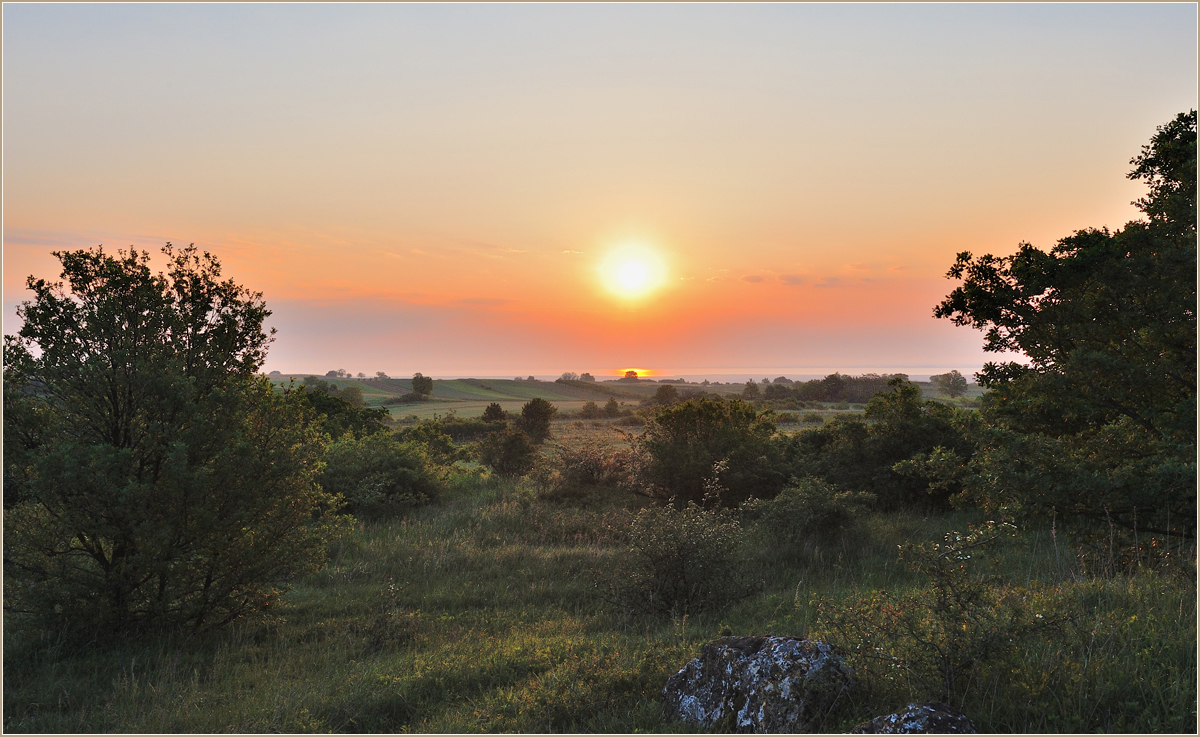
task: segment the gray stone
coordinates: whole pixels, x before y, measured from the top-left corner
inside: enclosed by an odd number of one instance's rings
[[[851,685],[851,674],[829,644],[793,637],[760,637],[724,637],[704,645],[701,654],[668,680],[664,689],[664,708],[669,715],[707,729],[717,726],[724,731],[763,733],[805,732],[832,709],[836,701]]]
[[[848,733],[852,734],[976,734],[976,728],[969,718],[952,707],[940,702],[911,703],[898,712],[878,717],[857,726]]]

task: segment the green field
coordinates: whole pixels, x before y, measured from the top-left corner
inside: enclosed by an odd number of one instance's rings
[[[369,379],[317,377],[342,389],[349,386],[358,386],[368,407],[386,406],[393,419],[416,418],[422,420],[454,414],[460,417],[477,417],[493,401],[509,412],[519,412],[524,403],[535,397],[545,398],[566,414],[576,412],[589,400],[601,405],[613,397],[626,408],[635,409],[641,401],[653,396],[662,385],[654,381],[626,382],[609,381],[593,382],[532,381],[508,379],[435,379],[433,392],[428,400],[385,405],[386,400],[396,399],[411,392],[411,379]],[[983,394],[982,388],[972,383],[963,397],[952,401],[937,393],[929,382],[916,382],[926,396],[957,404],[973,401]],[[743,384],[703,385],[693,384],[673,384],[678,390],[693,389],[729,396],[741,394]],[[306,375],[272,376],[277,385],[302,384]],[[827,405],[821,412],[832,415],[838,411]],[[854,406],[852,410],[861,410],[861,406]]]
[[[334,548],[328,568],[297,583],[280,610],[222,631],[194,636],[147,636],[67,648],[53,639],[25,640],[6,627],[4,727],[9,732],[657,732],[693,731],[664,717],[659,707],[663,682],[720,633],[790,635],[816,634],[815,600],[826,597],[841,601],[878,587],[905,593],[921,586],[896,563],[896,544],[933,539],[979,518],[974,512],[943,516],[873,515],[829,542],[789,551],[750,529],[742,565],[747,580],[761,581],[761,591],[727,609],[677,619],[628,615],[607,597],[603,582],[626,561],[619,530],[645,498],[601,487],[570,497],[544,498],[529,480],[516,483],[461,468],[444,500],[397,520],[363,524]],[[1149,572],[1105,578],[1088,575],[1059,553],[1070,541],[1041,527],[1022,531],[1022,543],[1002,551],[996,565],[1017,586],[1082,605],[1084,614],[1058,639],[1032,640],[977,669],[963,707],[982,731],[1195,732],[1195,587],[1188,575]],[[908,693],[861,693],[822,726],[832,733],[900,705]],[[604,427],[574,422],[556,425],[559,441]]]

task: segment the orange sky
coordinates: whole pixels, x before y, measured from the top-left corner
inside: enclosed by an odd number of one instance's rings
[[[293,372],[356,371],[445,375],[608,373],[630,365],[698,375],[726,370],[976,370],[985,359],[979,334],[931,319],[932,308],[954,285],[942,277],[958,251],[1009,253],[1024,239],[1045,247],[1079,227],[1119,227],[1138,213],[1130,204],[1144,189],[1124,179],[1129,160],[1160,124],[1196,104],[1195,5],[973,6],[4,6],[4,296],[7,333],[27,275],[56,276],[52,249],[194,242],[218,255],[230,276],[265,294],[280,332],[266,368]],[[632,301],[607,290],[600,267],[617,248],[653,254],[661,264],[661,286]]]

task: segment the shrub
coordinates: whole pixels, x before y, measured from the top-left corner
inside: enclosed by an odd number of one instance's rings
[[[418,442],[401,442],[382,432],[359,440],[347,435],[330,446],[325,456],[326,466],[321,476],[321,482],[327,492],[341,495],[349,511],[364,517],[384,517],[396,515],[414,506],[434,500],[444,488],[444,473],[430,458],[425,445]]]
[[[708,511],[693,501],[680,509],[670,505],[643,509],[632,520],[629,530],[630,542],[625,561],[610,588],[616,601],[627,610],[636,613],[680,616],[718,609],[754,592],[754,587],[745,580],[741,555],[743,543],[742,529],[731,512],[720,507]]]
[[[500,431],[492,433],[483,439],[478,446],[478,456],[481,462],[490,467],[499,475],[513,477],[525,475],[533,469],[536,451],[535,445],[526,433],[519,429],[505,428]]]
[[[778,424],[794,424],[800,421],[795,413],[789,412],[781,412],[776,415],[775,419]]]
[[[818,412],[807,412],[802,419],[803,423],[815,424],[820,424],[824,422],[824,419],[822,414]]]
[[[327,543],[346,526],[328,512],[336,502],[314,482],[325,443],[301,391],[276,392],[269,379],[258,376],[270,338],[261,328],[269,313],[260,296],[230,281],[219,281],[220,266],[215,257],[166,245],[167,274],[151,274],[148,253],[94,250],[58,252],[64,284],[28,279],[35,298],[16,308],[23,322],[16,336],[4,336],[4,442],[21,444],[20,501],[4,515],[5,612],[19,622],[26,613],[35,627],[100,627],[104,632],[140,626],[179,626],[193,630],[223,624],[277,602],[289,578],[322,567]],[[21,411],[9,412],[19,398]]]
[[[923,581],[912,594],[897,596],[881,590],[848,605],[836,605],[824,599],[817,602],[822,635],[852,655],[853,665],[885,688],[889,686],[911,697],[959,704],[970,675],[985,661],[1020,646],[1022,641],[1035,633],[1055,629],[1071,617],[1060,602],[1043,602],[1044,612],[1030,611],[1031,592],[1010,586],[993,576],[982,576],[975,570],[981,550],[997,541],[1013,527],[990,522],[965,534],[947,532],[944,542],[902,546],[900,560]]]
[[[439,464],[450,464],[459,457],[459,449],[454,446],[452,437],[444,432],[439,423],[421,423],[414,427],[403,428],[394,434],[394,438],[402,443],[409,442],[421,445],[432,460]]]
[[[503,409],[499,403],[491,402],[485,409],[481,417],[482,421],[490,423],[496,423],[505,421],[507,414]]]
[[[633,451],[626,449],[618,449],[606,442],[580,444],[569,447],[559,447],[555,449],[556,461],[565,483],[573,486],[620,485],[628,479],[635,461]]]
[[[602,416],[602,412],[599,406],[593,401],[587,401],[580,410],[579,417],[583,419],[596,419]]]
[[[743,506],[744,512],[770,532],[775,539],[789,546],[797,546],[814,537],[829,537],[843,528],[856,516],[874,504],[874,495],[864,492],[845,492],[819,479],[806,478],[792,483],[771,500],[752,499]]]
[[[545,441],[550,435],[550,424],[558,409],[546,400],[536,396],[522,407],[521,414],[517,421],[517,426],[526,433],[535,444],[539,444]]]
[[[684,402],[661,410],[648,422],[638,445],[646,455],[645,474],[654,494],[662,498],[676,497],[682,501],[699,501],[705,493],[706,484],[713,480],[714,464],[726,460],[727,469],[723,477],[722,503],[733,506],[752,496],[768,498],[777,494],[786,480],[779,448],[773,437],[776,428],[767,413],[761,415],[750,405],[739,400],[721,401],[706,398]]]
[[[621,416],[621,410],[618,402],[614,397],[610,397],[603,408],[603,414],[605,417],[614,418]]]

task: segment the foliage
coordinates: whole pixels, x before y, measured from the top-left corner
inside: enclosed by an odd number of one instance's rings
[[[414,443],[422,446],[431,460],[438,464],[444,465],[452,463],[460,457],[460,449],[454,445],[453,437],[444,431],[443,423],[424,422],[411,427],[402,428],[395,433],[393,437],[401,443]]]
[[[447,416],[425,421],[420,424],[426,424],[436,429],[437,432],[447,435],[455,442],[461,442],[481,438],[504,428],[502,423],[469,418],[460,418],[451,413]]]
[[[523,476],[533,469],[537,447],[523,430],[512,428],[505,428],[487,435],[479,444],[477,451],[480,461],[502,476],[513,477]]]
[[[953,370],[948,373],[930,376],[930,383],[940,392],[946,394],[952,398],[955,398],[962,395],[966,392],[968,385],[966,378],[957,370]]]
[[[996,507],[1073,516],[1133,528],[1135,515],[1143,529],[1195,536],[1196,305],[1196,113],[1192,110],[1162,127],[1137,158],[1130,177],[1148,180],[1151,193],[1136,203],[1149,219],[1131,222],[1116,232],[1088,229],[1063,239],[1047,253],[1024,243],[1009,257],[959,255],[948,276],[964,281],[937,308],[934,315],[986,331],[984,349],[991,352],[1021,352],[1029,363],[988,363],[978,376],[986,389],[982,408],[989,426],[972,464],[995,475],[976,474],[970,495]]]
[[[759,386],[752,380],[748,380],[745,385],[741,394],[741,398],[748,400],[754,400],[759,398],[760,394]]]
[[[796,548],[813,539],[830,538],[850,523],[853,519],[874,505],[874,495],[864,492],[845,492],[819,479],[807,478],[793,481],[771,500],[752,499],[741,507],[744,514],[769,531],[772,537],[787,547]]]
[[[424,376],[419,372],[412,377],[412,389],[413,393],[426,397],[431,395],[434,387],[433,378]]]
[[[326,464],[320,479],[325,490],[343,499],[348,510],[362,517],[375,518],[397,515],[410,508],[436,499],[444,488],[444,474],[429,457],[426,446],[416,442],[400,442],[383,432],[360,439],[346,436],[331,445],[325,455]]]
[[[496,402],[491,402],[485,409],[481,417],[482,421],[490,423],[503,422],[506,418],[506,413],[503,409],[500,404]]]
[[[613,418],[621,416],[621,410],[617,401],[614,397],[610,397],[605,404],[602,411],[605,417]]]
[[[580,381],[589,382],[595,382],[596,380],[594,376],[587,372],[583,372],[585,373],[580,374],[579,379]]]
[[[579,417],[583,419],[596,419],[602,416],[602,411],[598,405],[593,401],[586,401],[579,411]]]
[[[935,401],[922,399],[920,388],[898,377],[889,381],[891,391],[877,394],[867,403],[865,421],[838,417],[820,427],[802,431],[788,441],[786,456],[794,475],[820,478],[845,490],[862,490],[875,494],[880,505],[889,509],[932,506],[945,508],[951,495],[960,488],[931,487],[927,478],[911,472],[902,473],[893,468],[896,464],[928,453],[939,447],[966,455],[973,451],[963,426],[967,421],[959,411]]]
[[[834,373],[822,379],[795,383],[790,387],[794,397],[802,401],[840,402],[865,403],[877,393],[888,391],[888,385],[891,380],[898,378],[908,380],[907,374],[886,374],[882,375],[869,373],[858,376],[851,376]]]
[[[627,484],[631,475],[635,473],[636,460],[632,450],[615,448],[610,442],[600,441],[556,446],[550,450],[554,464],[560,475],[561,483],[568,488],[602,485],[615,486]]]
[[[659,387],[651,399],[650,404],[657,406],[669,406],[678,402],[680,398],[678,389],[674,385],[667,384]]]
[[[335,386],[314,377],[306,377],[305,383],[299,389],[297,393],[300,400],[308,404],[316,414],[322,430],[332,438],[338,438],[348,432],[359,438],[384,430],[390,413],[384,408],[365,408],[359,387],[348,387],[340,391]],[[357,393],[349,392],[351,388],[356,389]]]
[[[24,323],[17,336],[5,336],[5,401],[17,396],[18,412],[5,411],[5,436],[22,440],[19,502],[5,514],[5,609],[46,627],[94,626],[117,630],[139,625],[217,626],[276,603],[288,579],[322,566],[327,542],[343,527],[330,513],[338,501],[314,482],[324,444],[301,392],[276,393],[268,378],[257,376],[270,339],[261,326],[269,313],[259,295],[220,277],[218,260],[191,247],[175,250],[169,243],[163,250],[169,265],[167,273],[151,274],[148,253],[94,250],[56,252],[67,284],[28,279],[34,298],[17,308]]]
[[[705,494],[706,484],[714,479],[714,465],[722,461],[728,465],[722,477],[721,503],[732,507],[753,496],[771,498],[782,488],[786,478],[782,465],[779,443],[774,439],[775,427],[769,413],[760,414],[750,405],[740,400],[720,401],[708,397],[679,403],[662,409],[648,421],[645,432],[638,441],[638,447],[646,454],[645,476],[654,494],[662,498],[675,498],[681,501],[700,501]]]
[[[550,435],[550,424],[557,412],[557,408],[544,399],[536,396],[522,406],[521,414],[516,423],[518,428],[525,432],[536,445],[545,441]]]
[[[983,662],[1017,646],[1034,633],[1061,625],[1071,617],[1064,610],[1046,609],[1047,614],[1028,611],[1030,594],[975,571],[981,550],[1012,530],[1011,525],[988,523],[965,534],[949,532],[943,542],[902,546],[900,559],[926,583],[914,593],[898,597],[881,590],[844,607],[825,601],[818,602],[822,627],[831,641],[853,655],[858,666],[881,680],[903,682],[922,699],[961,705],[968,678]]]
[[[629,529],[630,543],[625,561],[611,583],[611,592],[622,607],[631,612],[674,616],[693,615],[721,608],[752,593],[755,589],[742,570],[741,551],[743,543],[742,529],[732,512],[716,505],[713,498],[713,509],[706,509],[693,501],[681,508],[670,505],[643,509],[635,516]]]

